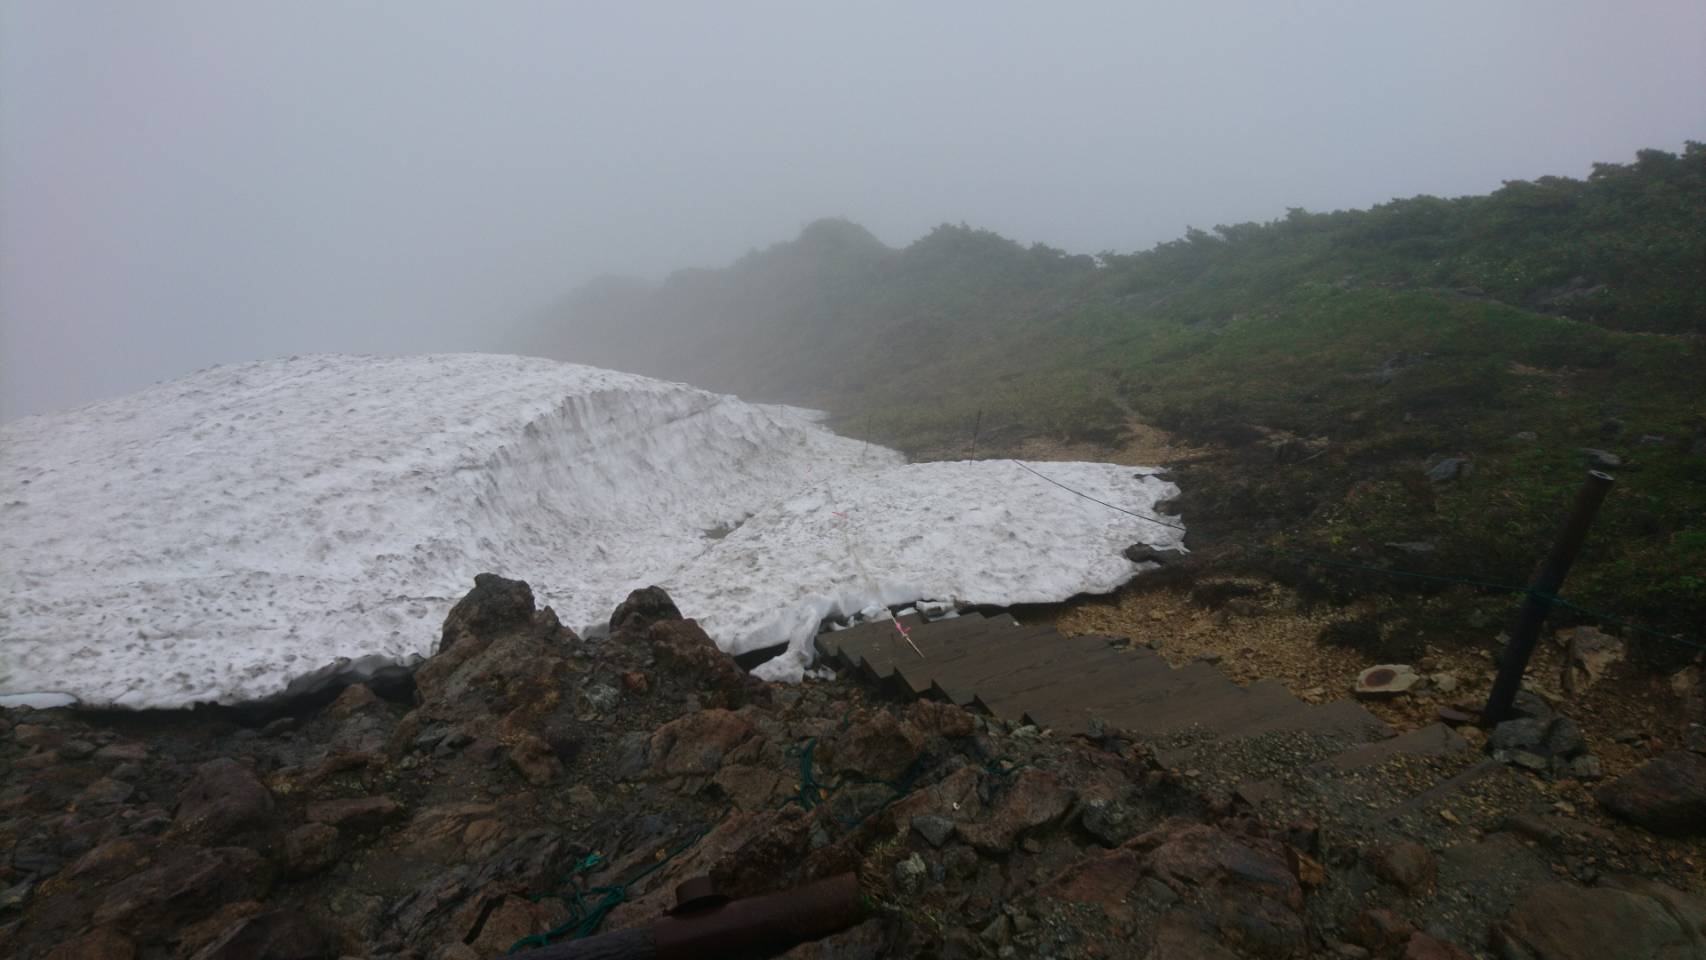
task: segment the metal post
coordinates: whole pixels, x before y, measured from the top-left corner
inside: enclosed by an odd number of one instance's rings
[[[1550,551],[1533,578],[1483,714],[1483,720],[1489,726],[1495,725],[1508,717],[1552,600],[1563,583],[1599,508],[1614,481],[1609,474],[1591,470],[1578,492],[1570,513]]]

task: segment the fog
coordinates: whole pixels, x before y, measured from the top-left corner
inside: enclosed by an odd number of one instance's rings
[[[1334,210],[1410,195],[1485,192],[1507,178],[1586,174],[1593,161],[1623,161],[1644,146],[1675,150],[1706,130],[1706,6],[1697,1],[1607,2],[935,4],[638,4],[358,2],[5,2],[0,16],[0,416],[7,419],[115,395],[213,363],[305,352],[506,349],[518,319],[606,271],[655,276],[685,265],[719,265],[824,216],[846,216],[899,246],[942,222],[963,222],[1078,252],[1142,249],[1195,226],[1277,217],[1289,206]]]

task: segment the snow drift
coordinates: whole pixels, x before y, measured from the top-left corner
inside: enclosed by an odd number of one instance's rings
[[[213,368],[127,397],[0,427],[0,695],[74,697],[85,706],[165,707],[262,699],[329,679],[411,662],[431,652],[443,616],[480,571],[523,579],[577,632],[595,631],[630,589],[658,582],[731,653],[787,641],[790,652],[761,668],[774,679],[797,678],[810,662],[810,638],[823,618],[924,598],[995,604],[1051,600],[1113,589],[1140,569],[1119,554],[1131,542],[1175,545],[1182,533],[1093,504],[1004,461],[904,465],[896,452],[835,436],[796,408],[752,404],[678,384],[554,361],[493,355],[398,357],[313,356]],[[1051,477],[1122,508],[1148,513],[1177,489],[1144,470],[1105,464],[1036,464]]]

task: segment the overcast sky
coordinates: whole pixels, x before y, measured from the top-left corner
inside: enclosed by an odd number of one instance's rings
[[[217,362],[321,351],[405,352],[502,347],[507,326],[591,276],[722,264],[824,215],[845,215],[899,246],[942,222],[963,222],[1078,252],[1143,249],[1193,226],[1278,217],[1289,206],[1344,209],[1408,195],[1486,192],[1504,179],[1588,172],[1590,163],[1706,137],[1706,3],[1696,0],[1398,2],[798,3],[347,2],[0,0],[0,418],[101,399]]]

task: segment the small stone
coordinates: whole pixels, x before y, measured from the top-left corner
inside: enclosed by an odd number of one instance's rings
[[[905,894],[915,894],[920,888],[928,872],[928,868],[924,860],[916,852],[896,863],[894,869],[895,882],[898,889]]]
[[[910,826],[929,842],[932,847],[941,847],[953,833],[954,821],[948,817],[936,814],[921,814],[912,818]]]
[[[1448,695],[1455,692],[1459,686],[1459,682],[1455,675],[1447,672],[1441,672],[1430,675],[1429,680],[1433,688],[1440,693]]]
[[[1601,449],[1593,448],[1578,448],[1578,452],[1588,459],[1593,465],[1608,467],[1620,467],[1623,462],[1621,458],[1615,454]]]
[[[1578,780],[1597,780],[1603,777],[1603,767],[1598,757],[1590,754],[1584,754],[1573,759],[1570,763],[1569,774]]]
[[[992,945],[1004,944],[1008,937],[1009,921],[1008,917],[1003,913],[997,915],[979,934],[980,939]]]

